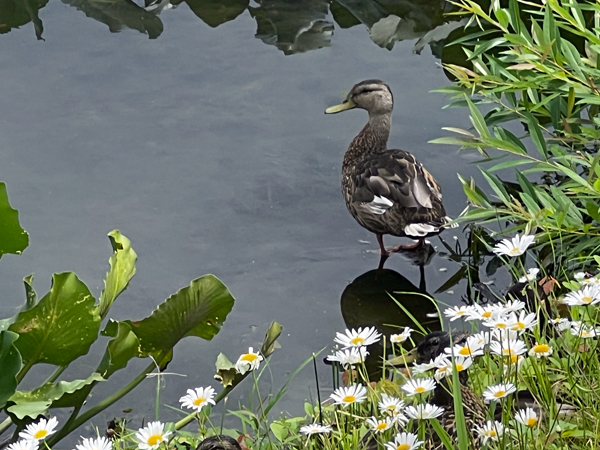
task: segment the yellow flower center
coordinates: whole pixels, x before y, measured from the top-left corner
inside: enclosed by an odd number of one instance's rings
[[[352,395],[347,395],[341,400],[346,403],[353,403],[356,399],[356,397]]]
[[[502,390],[501,390],[494,393],[494,397],[499,398],[503,397],[505,395],[506,391]]]
[[[589,296],[585,296],[581,298],[581,300],[583,303],[588,304],[592,302],[592,297]]]
[[[201,397],[199,397],[193,401],[193,403],[196,407],[197,406],[206,401],[206,399]]]
[[[469,347],[464,347],[458,352],[460,355],[467,356],[471,354]]]
[[[48,433],[48,431],[44,429],[40,429],[42,430],[39,430],[32,436],[36,439],[43,439]]]
[[[526,426],[531,427],[535,426],[537,423],[537,419],[535,418],[528,418],[526,422]]]
[[[517,363],[519,358],[518,355],[510,355],[512,356],[508,356],[506,359],[507,362],[513,362],[511,363],[515,364]]]
[[[160,434],[157,434],[149,436],[148,441],[147,440],[148,445],[153,446],[159,444],[162,440],[163,436]]]
[[[499,323],[495,324],[496,329],[497,328],[501,328],[502,329],[506,328],[506,324],[504,323]]]
[[[406,444],[401,444],[397,446],[397,450],[408,450],[410,449],[410,445]]]
[[[517,322],[514,327],[517,329],[524,329],[525,327],[525,323],[521,322]]]
[[[488,318],[492,316],[492,311],[486,311],[481,314],[481,316],[484,318]]]
[[[243,355],[241,358],[242,361],[245,361],[252,362],[259,358],[258,357],[257,355],[252,353],[250,353]]]
[[[513,247],[511,251],[513,253],[517,253],[521,250],[517,247]]]
[[[545,344],[537,344],[533,349],[535,353],[545,353],[549,351],[549,346]]]
[[[505,356],[509,357],[513,355],[513,353],[511,349],[503,349],[502,351]]]
[[[378,424],[376,428],[378,430],[383,430],[387,427],[387,423],[386,422],[382,422]]]
[[[495,430],[491,429],[489,432],[489,437],[496,437],[497,434]]]
[[[349,341],[354,345],[359,345],[363,343],[364,342],[364,338],[358,336]]]
[[[421,386],[420,386],[416,388],[415,387],[415,392],[417,393],[421,393],[425,392],[425,388]]]
[[[459,372],[464,370],[464,366],[460,364],[457,364],[456,367],[457,371],[459,371]]]

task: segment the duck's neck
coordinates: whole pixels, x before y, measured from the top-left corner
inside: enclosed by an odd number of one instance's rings
[[[391,125],[391,112],[383,114],[369,114],[369,121],[351,143],[345,155],[345,162],[350,162],[361,159],[365,156],[384,152],[387,148],[387,142],[389,137]]]

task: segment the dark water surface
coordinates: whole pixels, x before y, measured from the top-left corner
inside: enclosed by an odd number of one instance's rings
[[[215,273],[230,289],[237,301],[221,332],[211,343],[190,337],[179,344],[168,370],[188,377],[166,376],[161,401],[176,406],[187,388],[212,384],[216,355],[222,351],[233,360],[250,346],[258,347],[272,319],[284,325],[280,348],[270,360],[276,388],[307,356],[332,342],[335,331],[369,322],[392,320],[380,303],[370,310],[368,301],[341,294],[354,279],[377,267],[379,256],[366,250],[378,248],[374,236],[357,225],[345,209],[340,191],[341,160],[346,147],[367,119],[364,110],[326,117],[323,109],[339,102],[356,81],[378,77],[390,83],[396,102],[390,146],[413,151],[441,183],[448,212],[455,217],[466,204],[456,173],[468,177],[477,172],[470,155],[458,154],[455,148],[426,144],[443,133],[441,126],[468,127],[466,110],[441,110],[446,100],[431,90],[449,83],[433,53],[439,56],[444,43],[435,41],[457,24],[443,25],[442,3],[286,1],[251,3],[196,0],[153,15],[131,2],[119,3],[52,0],[35,14],[37,33],[29,18],[40,4],[32,0],[0,1],[0,34],[0,179],[6,181],[12,205],[20,211],[21,224],[31,235],[31,244],[22,256],[6,256],[0,261],[2,293],[0,316],[12,314],[24,299],[21,279],[33,271],[38,295],[47,292],[52,272],[75,271],[98,297],[111,249],[106,234],[116,227],[131,240],[139,256],[136,276],[110,312],[110,317],[141,319],[172,293],[203,273]],[[93,422],[99,426],[126,406],[133,407],[132,418],[154,417],[155,380],[146,382]],[[459,266],[437,253],[425,268],[427,292],[434,293]],[[311,368],[299,376],[280,408],[299,414],[314,384]],[[419,270],[405,255],[393,255],[385,265],[414,286],[421,285]],[[136,361],[99,388],[92,402],[113,391],[147,361]],[[88,376],[104,347],[103,341],[82,364],[73,364],[62,379]],[[440,302],[459,303],[459,290],[435,295]],[[327,392],[330,370],[323,366],[321,377]],[[459,230],[450,230],[442,236],[452,244]],[[162,419],[177,419],[178,414],[166,408]],[[399,240],[387,237],[388,246]],[[38,376],[51,370],[39,368]]]

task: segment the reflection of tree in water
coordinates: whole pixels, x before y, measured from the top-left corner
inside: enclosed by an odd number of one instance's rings
[[[443,0],[256,0],[250,6],[250,0],[134,0],[61,0],[66,4],[73,6],[82,11],[89,17],[106,24],[111,32],[117,32],[125,28],[135,29],[153,38],[160,36],[164,26],[158,15],[163,11],[185,3],[195,15],[212,28],[236,19],[247,9],[257,23],[256,37],[269,45],[274,45],[286,55],[308,51],[330,46],[335,23],[342,29],[364,24],[373,42],[384,48],[392,49],[395,42],[410,39],[419,39],[414,48],[419,53],[428,43],[436,56],[440,57],[443,43],[450,32],[461,26],[463,22],[447,22],[446,10],[450,4]],[[0,34],[33,21],[37,37],[41,39],[43,28],[37,12],[48,0],[0,0]],[[186,7],[178,11],[188,11]]]
[[[347,328],[369,327],[374,326],[386,337],[401,332],[406,327],[416,328],[413,319],[405,312],[407,311],[426,329],[432,331],[441,329],[441,325],[437,315],[437,310],[428,293],[423,289],[412,284],[409,280],[399,273],[393,270],[380,268],[366,272],[358,277],[346,287],[341,298],[341,309],[343,318]],[[370,355],[366,363],[370,379],[375,380],[381,377],[381,362],[383,355],[383,346],[379,343],[369,347]],[[421,280],[420,286],[424,286],[424,280]]]
[[[256,0],[260,7],[249,7],[252,16],[257,22],[257,30],[256,37],[260,39],[267,44],[274,45],[287,55],[330,46],[333,32],[333,24],[327,19],[328,13],[328,0]]]

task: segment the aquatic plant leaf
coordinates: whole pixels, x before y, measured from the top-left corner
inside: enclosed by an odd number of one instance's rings
[[[110,268],[106,275],[104,282],[105,287],[100,296],[99,303],[100,314],[103,319],[115,300],[127,287],[129,282],[136,273],[136,269],[135,265],[137,258],[137,254],[131,247],[131,241],[123,235],[117,230],[113,230],[108,235],[113,250],[113,254],[109,260]]]
[[[99,374],[94,373],[85,380],[76,380],[68,382],[62,381],[55,383],[46,383],[39,387],[31,391],[18,391],[10,398],[10,402],[14,404],[7,409],[10,413],[15,415],[19,420],[30,416],[33,420],[40,414],[46,414],[48,409],[52,407],[73,407],[82,404],[85,400],[87,396],[87,390],[85,396],[80,397],[76,394],[89,385],[104,380]]]
[[[126,321],[140,340],[141,352],[147,354],[159,351],[172,349],[178,341],[187,336],[197,336],[209,341],[217,334],[234,304],[234,299],[225,285],[215,275],[206,275],[192,281],[188,287],[183,288],[171,296],[164,302],[148,317],[140,321]]]
[[[87,353],[93,342],[97,339],[101,320],[96,308],[94,298],[85,284],[79,280],[75,274],[71,272],[53,274],[51,290],[33,308],[19,313],[15,322],[10,326],[8,330],[18,333],[20,337],[16,342],[16,346],[20,352],[23,359],[27,364],[46,363],[62,366]]]
[[[18,211],[12,208],[9,202],[5,183],[0,181],[0,259],[5,253],[19,254],[29,245],[29,234],[20,226],[18,218]]]
[[[15,393],[18,383],[16,377],[22,367],[22,360],[20,354],[14,344],[20,335],[10,331],[2,331],[0,334],[0,368],[3,368],[0,371],[0,410],[4,407],[8,399]]]
[[[31,274],[23,278],[26,296],[26,303],[22,310],[31,309],[36,303],[37,299],[37,295],[33,287],[33,282],[34,276]]]
[[[235,369],[235,365],[222,353],[220,353],[217,358],[216,363],[215,363],[217,372],[213,377],[220,382],[225,387],[232,386],[237,374],[241,378],[242,376],[238,374]]]
[[[96,372],[100,373],[105,378],[109,377],[118,370],[125,367],[132,358],[138,356],[140,343],[138,338],[132,330],[129,324],[122,322],[118,322],[111,319],[103,331],[101,335],[114,337],[109,342],[102,360]]]

